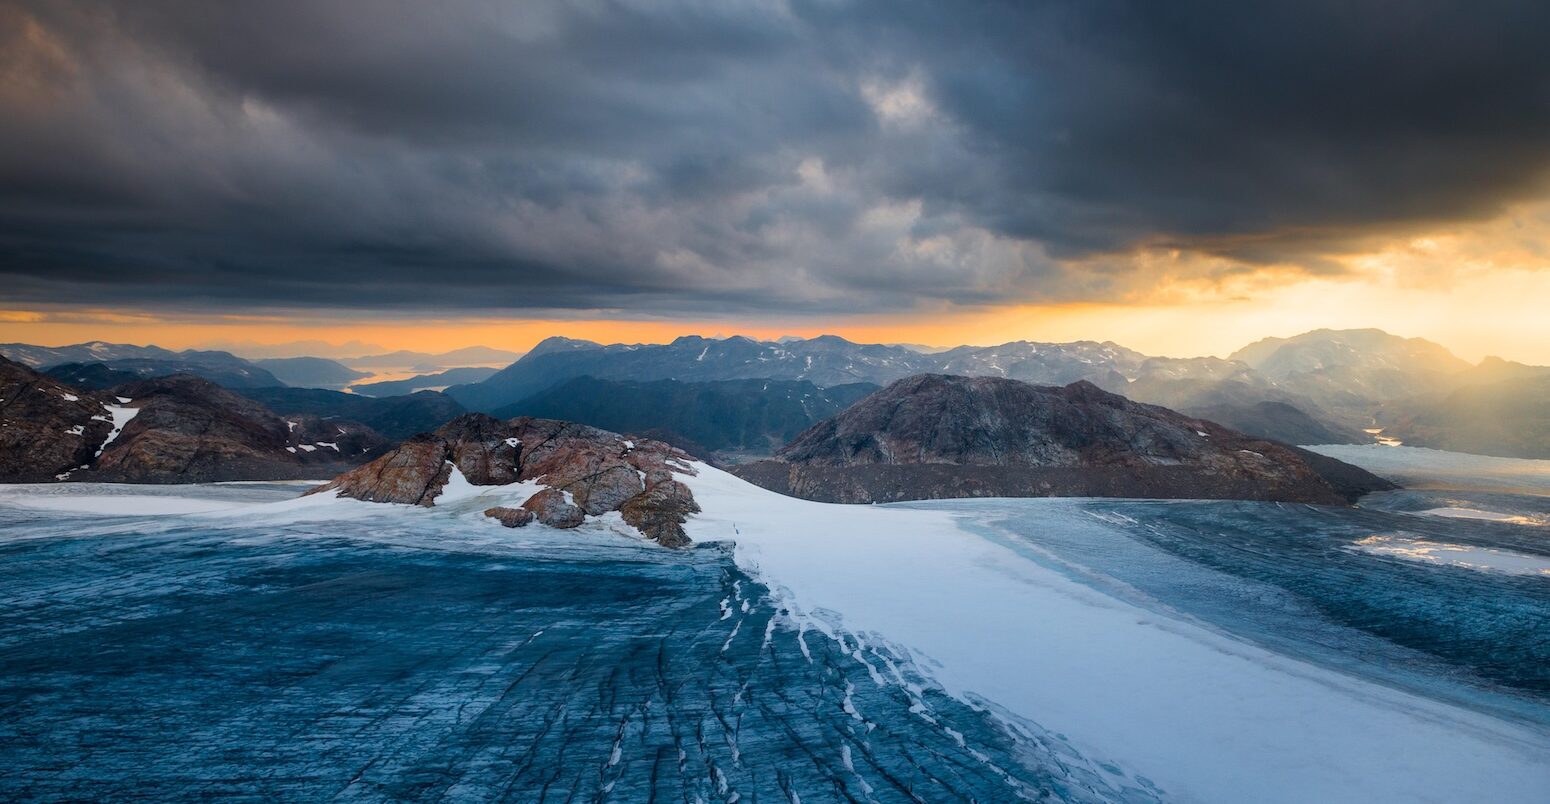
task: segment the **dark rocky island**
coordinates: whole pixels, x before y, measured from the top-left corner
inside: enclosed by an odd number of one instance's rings
[[[963,497],[1014,496],[1078,496],[1268,500],[1345,505],[1367,491],[1394,488],[1390,483],[1368,473],[1277,442],[1249,437],[1214,423],[1155,406],[1136,403],[1084,381],[1061,387],[1038,386],[999,378],[921,375],[901,380],[803,433],[771,459],[735,468],[736,475],[781,493],[820,501],[858,503]]]

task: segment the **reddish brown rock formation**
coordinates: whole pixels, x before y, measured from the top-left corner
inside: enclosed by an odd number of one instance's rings
[[[487,509],[483,512],[484,516],[497,520],[502,525],[509,528],[525,527],[535,519],[533,511],[523,508],[513,508],[502,506],[498,506]]]
[[[620,510],[625,521],[639,530],[648,537],[668,547],[686,546],[690,543],[682,528],[689,515],[700,512],[700,508],[693,498],[691,491],[683,483],[670,479],[653,485],[647,490],[624,502]]]
[[[560,421],[525,417],[504,422],[482,414],[467,414],[451,421],[433,433],[419,435],[375,461],[344,474],[310,493],[335,490],[339,495],[369,501],[432,505],[447,482],[453,465],[472,486],[502,485],[531,480],[548,487],[523,503],[540,522],[556,527],[576,527],[587,517],[618,510],[647,537],[672,547],[689,544],[681,526],[688,514],[698,511],[687,488],[673,480],[673,471],[689,473],[690,455],[666,444],[650,440],[633,441],[602,429]]]
[[[553,489],[546,489],[536,493],[523,503],[523,508],[531,512],[541,523],[552,527],[565,529],[577,527],[585,521],[585,512],[567,500],[563,492]]]

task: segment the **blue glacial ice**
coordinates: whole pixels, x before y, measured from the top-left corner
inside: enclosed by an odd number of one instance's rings
[[[247,484],[168,488],[74,485],[0,488],[0,797],[6,800],[189,799],[488,801],[1267,801],[1550,800],[1550,579],[1360,549],[1377,536],[1547,558],[1547,499],[1518,486],[1415,490],[1368,496],[1356,510],[1257,503],[1108,500],[968,500],[889,506],[827,506],[779,498],[705,467],[691,482],[706,512],[689,524],[699,548],[673,552],[619,534],[616,523],[574,531],[506,530],[478,517],[479,500],[429,511],[342,501],[296,504],[297,485]]]
[[[132,509],[136,497],[178,512],[295,496],[295,486],[243,485],[170,489],[49,487],[24,506],[0,509],[0,800],[180,800],[215,797],[273,800],[743,801],[1156,800],[1142,782],[1124,783],[1050,734],[1006,728],[1001,720],[944,694],[890,646],[805,632],[760,585],[736,567],[725,544],[675,552],[605,533],[502,529],[477,520],[412,517],[397,509],[332,521],[267,523],[246,517],[128,516],[60,512],[72,506],[104,510],[100,497]]]

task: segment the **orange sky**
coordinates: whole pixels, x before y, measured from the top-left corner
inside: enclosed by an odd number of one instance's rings
[[[0,340],[58,345],[96,339],[180,348],[216,346],[242,352],[245,345],[321,340],[340,347],[355,341],[360,347],[333,350],[335,357],[376,350],[443,351],[476,344],[521,351],[552,334],[609,342],[663,342],[680,335],[812,336],[831,332],[860,342],[905,342],[932,345],[989,344],[1021,339],[1055,341],[1083,339],[1112,340],[1145,353],[1171,355],[1226,354],[1260,337],[1291,334],[1319,327],[1378,327],[1401,335],[1432,338],[1472,361],[1489,354],[1527,362],[1550,363],[1550,272],[1501,271],[1446,290],[1347,280],[1313,280],[1278,286],[1251,298],[1203,300],[1169,304],[1016,306],[986,310],[820,320],[694,320],[678,321],[495,319],[419,320],[312,320],[278,317],[216,317],[169,319],[152,314],[16,311],[0,314]]]
[[[1032,305],[1010,302],[1000,307],[919,310],[904,314],[823,318],[628,320],[602,314],[587,318],[498,318],[489,316],[430,319],[312,311],[263,315],[177,315],[133,310],[6,309],[0,294],[0,340],[59,345],[97,339],[177,348],[210,347],[245,352],[252,346],[318,340],[334,347],[301,346],[292,352],[344,356],[380,350],[443,351],[474,344],[520,351],[553,334],[609,342],[664,342],[683,334],[766,337],[836,334],[861,342],[905,342],[940,346],[999,343],[1014,340],[1110,340],[1152,355],[1224,355],[1261,337],[1290,335],[1316,328],[1378,327],[1400,335],[1430,338],[1472,361],[1490,354],[1529,363],[1550,363],[1550,202],[1514,209],[1493,220],[1443,228],[1418,236],[1391,240],[1337,259],[1347,272],[1318,278],[1296,271],[1263,270],[1223,279],[1201,279],[1211,258],[1172,254],[1158,261],[1177,278],[1162,280],[1131,303]]]

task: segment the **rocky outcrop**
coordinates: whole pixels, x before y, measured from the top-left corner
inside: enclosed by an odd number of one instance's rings
[[[1296,450],[1276,442],[1252,438],[1214,423],[1125,399],[1082,381],[1057,389],[997,378],[920,375],[897,382],[801,435],[769,461],[745,465],[733,470],[743,478],[776,491],[815,500],[852,503],[981,496],[1100,496],[1277,500],[1342,505],[1365,491],[1393,487],[1384,480],[1345,465],[1339,489]]]
[[[452,464],[447,461],[445,442],[429,434],[422,434],[407,441],[380,458],[346,473],[310,493],[330,488],[340,488],[342,495],[370,502],[400,503],[429,506],[441,492],[450,478]]]
[[[687,487],[674,480],[674,472],[692,474],[689,455],[664,443],[648,440],[633,441],[606,430],[562,421],[524,417],[503,421],[481,414],[465,414],[429,434],[419,435],[374,461],[344,474],[309,493],[332,491],[342,496],[376,502],[390,502],[432,506],[455,471],[474,486],[501,486],[530,480],[547,487],[529,497],[522,505],[542,523],[554,527],[576,527],[587,517],[617,511],[649,538],[671,547],[689,544],[682,527],[688,514],[698,510]]]
[[[531,523],[535,518],[533,511],[523,508],[514,508],[502,506],[495,506],[487,509],[483,512],[484,516],[494,519],[502,525],[509,528],[523,527]]]
[[[625,521],[639,530],[648,537],[666,546],[675,547],[687,546],[689,542],[682,527],[690,515],[697,513],[701,510],[687,486],[675,480],[667,480],[655,485],[623,503],[620,510]]]
[[[577,527],[585,521],[585,512],[565,498],[564,492],[554,489],[545,489],[529,497],[523,504],[523,508],[536,517],[538,521],[547,526],[564,529]]]

